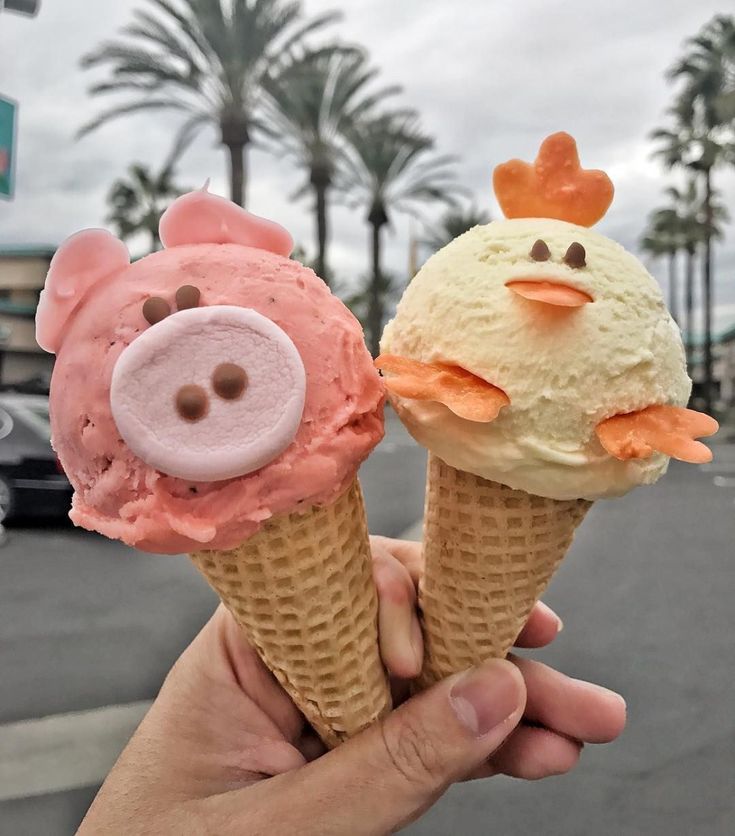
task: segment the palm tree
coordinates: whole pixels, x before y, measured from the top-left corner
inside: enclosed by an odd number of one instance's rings
[[[656,131],[653,135],[662,145],[658,153],[669,167],[682,166],[696,172],[703,183],[704,231],[703,246],[704,368],[704,396],[707,408],[712,409],[712,332],[713,286],[712,244],[714,235],[713,198],[713,171],[720,164],[735,159],[735,127],[733,117],[735,105],[735,18],[719,15],[708,23],[697,36],[688,40],[686,54],[668,71],[669,79],[682,84],[673,112],[675,119],[673,129]]]
[[[275,144],[307,172],[308,180],[295,196],[310,192],[314,195],[316,226],[316,271],[328,284],[330,275],[327,261],[327,245],[329,236],[328,213],[328,198],[344,153],[344,134],[388,96],[400,92],[397,86],[369,90],[379,71],[369,66],[366,53],[358,48],[334,45],[316,50],[302,50],[291,57],[278,73],[267,77],[264,86],[269,95],[268,126]]]
[[[134,98],[115,104],[80,129],[83,135],[120,116],[147,111],[173,111],[185,115],[175,146],[182,150],[205,125],[213,125],[219,131],[220,141],[229,151],[231,195],[235,202],[245,205],[247,178],[246,151],[261,127],[262,83],[266,74],[273,72],[285,55],[308,34],[336,19],[337,15],[329,12],[304,22],[300,0],[143,0],[148,7],[134,11],[134,20],[121,30],[120,36],[83,57],[82,67],[106,66],[111,71],[108,80],[90,87],[91,94],[131,94]]]
[[[427,237],[422,240],[421,244],[433,253],[441,249],[456,238],[476,226],[487,224],[490,220],[490,215],[472,205],[464,208],[460,207],[448,210],[440,220],[438,225],[429,228]]]
[[[685,189],[681,189],[674,186],[668,187],[665,192],[677,212],[679,229],[680,245],[686,255],[685,268],[684,313],[684,331],[686,336],[685,345],[689,348],[694,330],[693,321],[694,293],[694,276],[695,258],[697,249],[703,238],[703,226],[701,220],[701,202],[699,196],[695,177],[689,176]]]
[[[679,251],[683,244],[682,237],[682,222],[676,207],[665,207],[653,211],[649,216],[647,228],[640,242],[641,248],[655,258],[666,255],[668,259],[669,309],[673,319],[678,322],[678,283],[676,259]]]
[[[111,210],[107,220],[115,226],[120,237],[125,240],[142,232],[149,234],[151,252],[160,248],[158,228],[160,217],[169,202],[184,192],[173,183],[173,166],[168,162],[159,172],[153,173],[145,164],[135,163],[129,167],[127,178],[119,178],[111,187],[107,200]]]
[[[366,220],[371,230],[371,279],[367,320],[369,348],[377,356],[384,317],[382,254],[382,232],[394,212],[416,213],[420,204],[437,201],[454,204],[454,194],[462,190],[456,184],[453,167],[455,157],[433,155],[434,142],[420,127],[417,115],[412,111],[399,111],[365,119],[348,131],[349,147],[339,184],[352,206],[363,206],[366,210]]]

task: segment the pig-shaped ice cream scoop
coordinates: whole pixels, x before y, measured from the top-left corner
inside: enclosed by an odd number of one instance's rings
[[[36,331],[39,344],[58,355],[51,386],[52,442],[75,489],[71,516],[75,523],[146,550],[165,553],[234,547],[251,535],[271,516],[332,502],[352,481],[359,465],[382,436],[383,388],[366,350],[359,323],[312,271],[288,258],[293,242],[285,230],[203,190],[186,195],[173,203],[160,222],[165,249],[131,264],[125,246],[105,230],[88,230],[71,237],[56,253],[39,306]]]
[[[364,507],[356,475],[359,465],[382,437],[383,387],[366,348],[359,323],[312,271],[288,258],[293,242],[284,229],[204,191],[181,196],[161,218],[160,233],[165,249],[131,264],[125,247],[109,233],[92,229],[69,238],[53,259],[37,315],[37,342],[58,355],[51,385],[50,407],[53,444],[75,489],[71,517],[76,523],[150,552],[187,552],[271,671],[329,748],[360,731],[391,708],[390,687],[380,659],[377,629],[378,608]]]

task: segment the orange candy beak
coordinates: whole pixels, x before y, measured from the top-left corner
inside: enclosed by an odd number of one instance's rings
[[[531,301],[538,302],[557,307],[578,308],[594,301],[589,294],[568,285],[559,282],[531,280],[514,280],[506,283],[506,287],[521,297]]]
[[[601,422],[596,429],[597,436],[605,450],[617,459],[624,460],[649,457],[656,451],[685,462],[694,463],[705,463],[712,460],[712,451],[695,438],[714,435],[720,427],[715,419],[694,410],[666,405],[656,405],[631,413],[616,415]]]
[[[502,408],[510,404],[510,399],[502,390],[459,366],[440,363],[424,363],[396,355],[382,354],[374,362],[376,367],[389,375],[385,380],[386,388],[396,395],[410,399],[435,401],[443,404],[460,417],[475,422],[487,423],[495,419]]]

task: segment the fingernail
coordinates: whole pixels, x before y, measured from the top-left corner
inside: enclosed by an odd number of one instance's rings
[[[542,609],[556,620],[557,626],[557,635],[563,628],[563,622],[556,612],[543,602],[539,600],[538,604]]]
[[[460,722],[476,737],[484,736],[505,722],[518,708],[521,701],[519,675],[513,665],[503,660],[491,660],[479,667],[466,672],[453,686],[450,692],[450,702]]]
[[[418,621],[413,621],[411,628],[411,632],[410,639],[411,649],[415,659],[416,669],[420,672],[423,666],[423,639],[421,629]]]

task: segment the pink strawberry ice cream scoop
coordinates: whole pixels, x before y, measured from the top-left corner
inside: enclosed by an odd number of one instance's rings
[[[383,435],[383,387],[364,344],[360,323],[311,270],[287,258],[292,241],[284,229],[203,191],[179,198],[161,219],[161,234],[167,249],[130,264],[125,247],[107,232],[92,229],[71,237],[54,256],[37,314],[38,343],[57,354],[50,399],[53,444],[75,489],[71,516],[75,523],[148,551],[171,553],[206,548],[231,549],[253,534],[268,517],[331,502],[351,483],[360,464]]]

